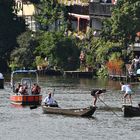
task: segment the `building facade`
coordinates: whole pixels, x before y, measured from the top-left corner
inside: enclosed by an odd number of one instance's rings
[[[15,0],[16,4],[15,7],[16,5],[15,9],[16,7],[17,16],[22,17],[25,19],[25,23],[30,30],[35,31],[36,31],[37,27],[37,25],[34,18],[35,11],[35,7],[34,4],[27,0]]]

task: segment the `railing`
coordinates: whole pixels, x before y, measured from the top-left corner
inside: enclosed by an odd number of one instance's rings
[[[113,4],[109,3],[102,3],[90,2],[89,5],[89,13],[90,15],[99,16],[111,16],[111,9],[113,6]]]
[[[87,5],[88,6],[76,5],[73,5],[69,6],[69,12],[72,13],[84,15],[89,15],[89,6]]]
[[[59,3],[67,5],[71,5],[78,4],[79,5],[88,4],[89,0],[58,0],[58,4]]]

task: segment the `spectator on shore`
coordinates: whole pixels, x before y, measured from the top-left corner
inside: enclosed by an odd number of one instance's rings
[[[135,73],[139,67],[139,64],[140,60],[139,62],[139,57],[136,55],[134,59],[132,61],[133,65],[134,63],[134,67]]]
[[[135,75],[134,62],[134,60],[131,61],[133,62],[129,65],[128,69],[129,75]]]
[[[86,58],[85,60],[85,55],[84,51],[81,51],[79,59],[80,59],[80,63],[83,64],[85,64]]]

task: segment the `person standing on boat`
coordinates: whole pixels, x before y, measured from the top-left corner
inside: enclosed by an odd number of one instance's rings
[[[56,101],[52,98],[52,96],[51,92],[49,92],[47,97],[45,98],[43,102],[45,103],[45,105],[52,107],[58,107],[58,105]]]
[[[93,106],[96,107],[97,97],[98,99],[101,94],[106,92],[106,89],[93,89],[91,90],[91,94],[93,97]]]
[[[129,102],[132,106],[132,97],[131,99],[132,90],[129,84],[124,84],[124,82],[120,82],[121,87],[121,91],[124,92],[123,101],[124,104],[126,104],[126,99],[128,95],[129,101]]]

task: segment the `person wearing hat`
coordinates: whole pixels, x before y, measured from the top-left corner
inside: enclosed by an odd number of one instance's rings
[[[45,98],[43,102],[44,102],[46,106],[54,107],[58,107],[58,105],[56,101],[52,98],[52,96],[51,92],[49,92],[47,97]]]
[[[97,97],[98,99],[101,94],[106,92],[106,89],[92,89],[91,92],[91,96],[93,96],[93,106],[95,106],[96,108]]]

